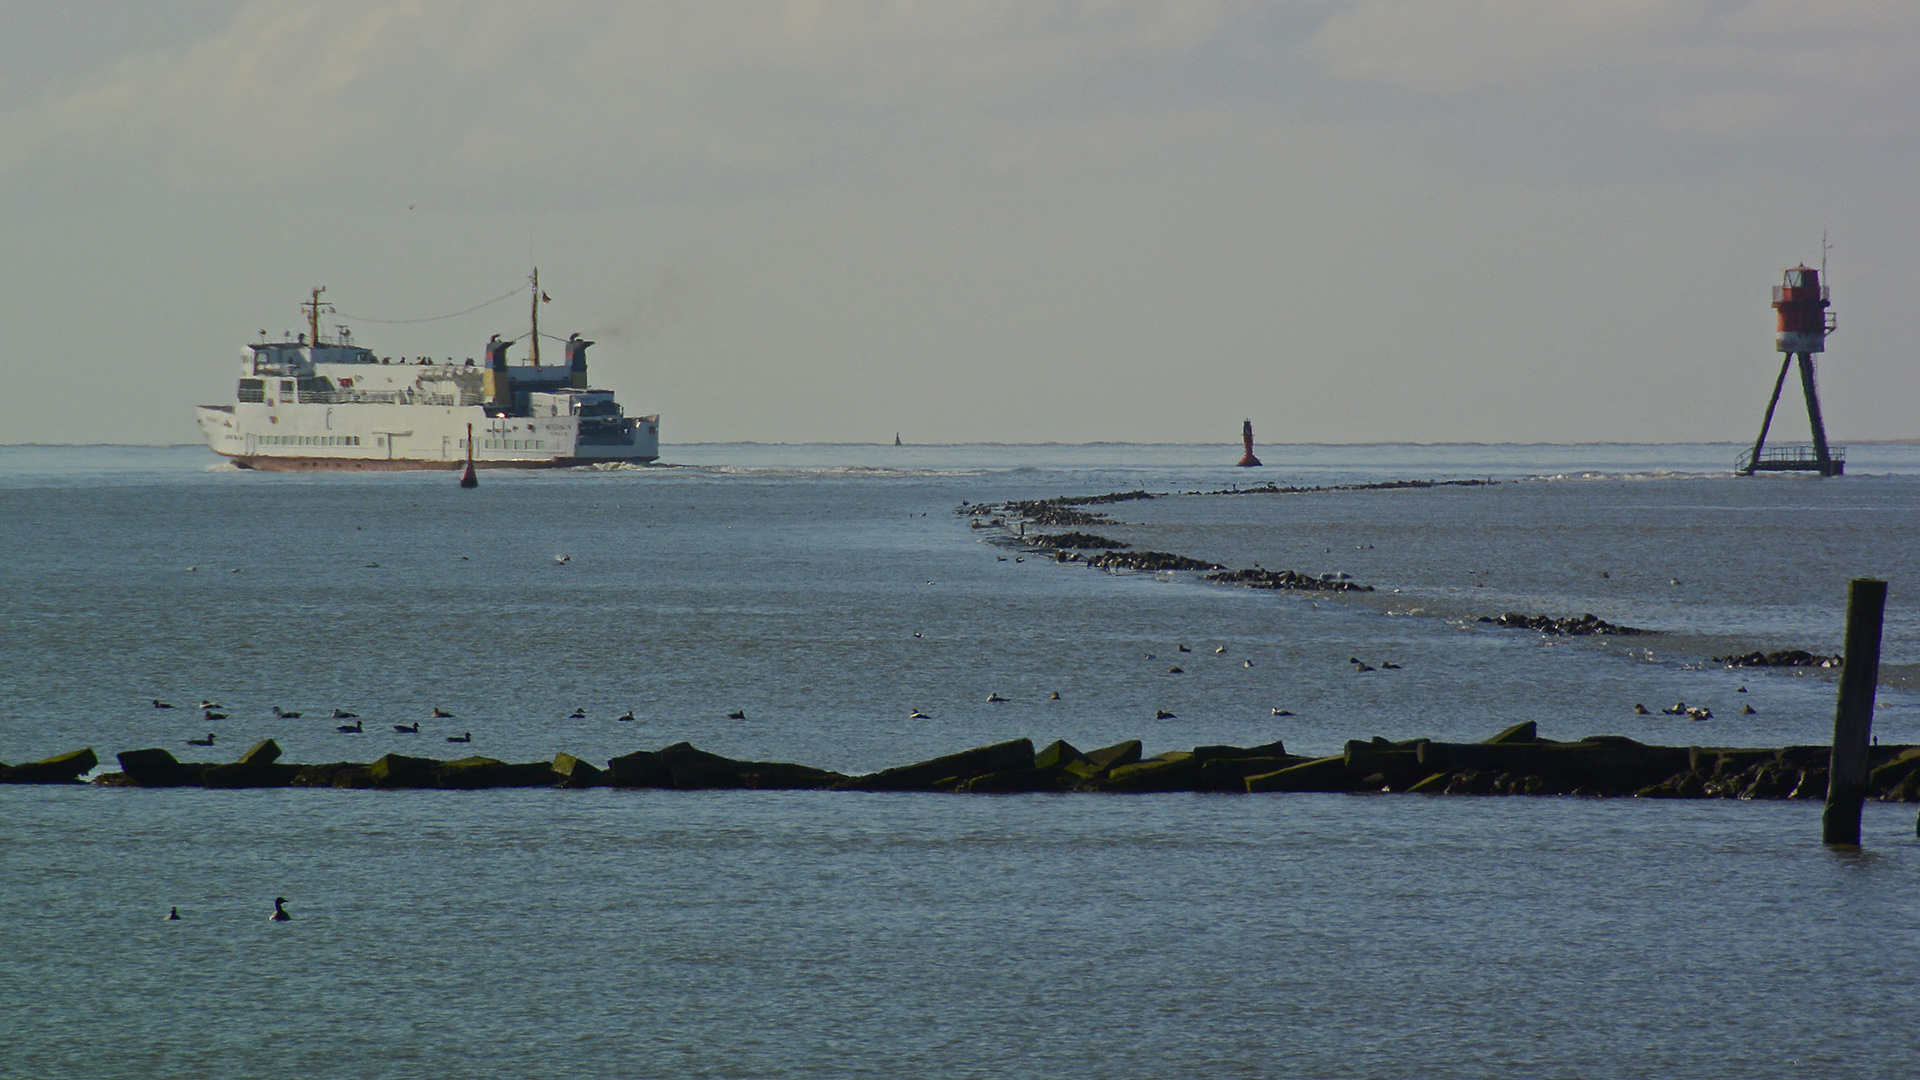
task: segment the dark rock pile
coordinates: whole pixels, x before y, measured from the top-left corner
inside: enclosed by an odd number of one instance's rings
[[[1350,741],[1341,754],[1312,759],[1288,754],[1280,741],[1249,747],[1209,745],[1144,757],[1139,739],[1084,752],[1061,740],[1036,752],[1028,739],[1018,739],[856,777],[792,763],[734,760],[683,743],[614,758],[601,767],[564,753],[549,761],[513,764],[479,756],[447,761],[390,754],[371,763],[283,764],[273,740],[262,741],[234,763],[187,763],[158,748],[119,753],[122,771],[94,779],[101,786],[242,788],[313,787],[468,790],[503,787],[710,789],[808,789],[871,792],[949,792],[954,793],[1097,792],[1128,794],[1163,792],[1388,792],[1489,795],[1570,795],[1659,798],[1818,799],[1826,796],[1828,747],[1734,748],[1652,746],[1619,736],[1593,736],[1566,743],[1541,738],[1531,720],[1478,743],[1445,743],[1427,739]],[[1874,746],[1869,750],[1868,798],[1920,803],[1920,746]],[[98,763],[91,749],[0,770],[0,783],[75,783]]]
[[[1713,657],[1711,661],[1731,667],[1805,667],[1838,668],[1842,666],[1843,657],[1839,655],[1830,656],[1813,654],[1804,650],[1781,650],[1770,653],[1756,651],[1745,654]]]
[[[1505,627],[1531,629],[1551,635],[1580,636],[1601,635],[1630,636],[1654,634],[1658,631],[1613,624],[1588,613],[1576,618],[1555,619],[1548,616],[1530,616],[1516,612],[1508,612],[1497,618],[1482,617],[1477,621]]]
[[[1047,549],[1112,550],[1130,548],[1130,544],[1094,534],[1075,531],[1054,534],[1038,534],[1024,538],[1025,543],[1034,547]]]
[[[1374,591],[1373,587],[1359,584],[1332,574],[1317,577],[1288,570],[1272,571],[1256,568],[1249,568],[1236,571],[1208,574],[1204,580],[1261,589],[1313,591]]]
[[[1397,490],[1457,486],[1469,487],[1490,486],[1499,482],[1489,479],[1463,479],[1442,481],[1406,480],[1319,486],[1281,486],[1271,482],[1265,484],[1204,491],[1189,491],[1184,494],[1209,496],[1224,495],[1295,494]]]
[[[1103,569],[1125,569],[1145,571],[1182,570],[1224,570],[1221,565],[1166,552],[1150,551],[1133,552],[1109,552],[1087,558],[1086,566]]]

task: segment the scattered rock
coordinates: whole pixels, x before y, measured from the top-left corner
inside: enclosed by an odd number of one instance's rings
[[[1331,592],[1349,591],[1356,592],[1374,591],[1373,587],[1359,584],[1347,579],[1344,575],[1330,574],[1315,576],[1290,570],[1270,571],[1258,568],[1250,568],[1206,575],[1208,581],[1259,589]]]
[[[1129,548],[1130,544],[1093,534],[1073,531],[1064,533],[1032,535],[1024,538],[1025,543],[1036,548],[1090,550],[1094,549],[1113,550]]]
[[[1630,636],[1656,634],[1658,631],[1613,624],[1588,613],[1578,618],[1555,619],[1548,616],[1530,616],[1517,612],[1508,612],[1497,618],[1481,617],[1478,621],[1504,627],[1531,629],[1554,636],[1590,636],[1597,635]]]
[[[1134,552],[1108,552],[1087,558],[1086,565],[1093,568],[1106,569],[1123,569],[1154,572],[1176,570],[1220,570],[1224,568],[1220,565],[1165,552],[1151,551]]]
[[[1780,650],[1771,653],[1755,652],[1713,657],[1712,661],[1730,667],[1801,667],[1840,668],[1844,662],[1841,655],[1817,655],[1804,650]]]
[[[81,776],[95,768],[99,763],[93,749],[87,748],[40,761],[13,766],[9,768],[0,767],[0,783],[21,784],[63,784],[78,783]]]
[[[935,790],[936,782],[946,778],[966,777],[1033,768],[1035,757],[1031,741],[1022,738],[862,776],[846,779],[835,785],[836,789],[863,791],[898,791]]]

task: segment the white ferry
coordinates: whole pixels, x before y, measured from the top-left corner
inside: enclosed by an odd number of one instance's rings
[[[295,340],[244,345],[235,404],[198,406],[198,420],[211,448],[244,468],[270,470],[459,469],[469,461],[478,468],[544,468],[606,463],[648,463],[658,458],[658,415],[627,417],[611,391],[590,388],[585,352],[594,343],[574,334],[565,340],[560,364],[541,365],[538,309],[544,299],[535,270],[527,363],[510,364],[507,353],[515,342],[492,337],[482,361],[379,357],[356,344],[344,325],[330,342],[322,339],[319,316],[333,311],[317,288],[303,305],[309,329]]]

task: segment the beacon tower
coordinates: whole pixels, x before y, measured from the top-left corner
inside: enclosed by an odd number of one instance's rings
[[[1825,337],[1836,329],[1827,286],[1821,280],[1821,271],[1802,265],[1784,271],[1782,284],[1774,287],[1772,306],[1776,313],[1776,350],[1785,355],[1754,446],[1736,464],[1737,474],[1750,476],[1759,471],[1806,471],[1832,477],[1844,473],[1844,447],[1829,446],[1817,393],[1813,355],[1824,352]],[[1766,447],[1766,440],[1789,368],[1797,361],[1809,419],[1812,444]]]

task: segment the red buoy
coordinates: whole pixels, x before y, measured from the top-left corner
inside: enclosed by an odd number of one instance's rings
[[[1250,419],[1243,422],[1244,457],[1237,463],[1238,467],[1257,467],[1263,464],[1253,453],[1253,433]]]

